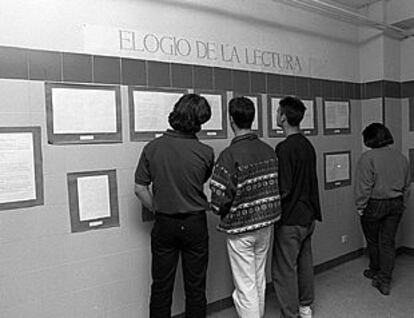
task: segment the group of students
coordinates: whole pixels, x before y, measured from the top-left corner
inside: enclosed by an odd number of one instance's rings
[[[299,129],[306,109],[301,99],[289,96],[280,100],[276,121],[287,137],[273,149],[250,130],[256,113],[254,105],[247,97],[235,97],[229,103],[229,120],[235,136],[228,147],[222,151],[216,161],[211,147],[199,141],[196,134],[211,117],[211,109],[207,100],[198,94],[185,94],[178,100],[168,118],[171,129],[147,144],[142,151],[135,174],[135,192],[144,206],[154,212],[155,220],[151,234],[152,274],[150,318],[170,318],[175,276],[179,258],[181,256],[185,295],[185,318],[206,318],[206,276],[209,253],[206,211],[211,210],[221,218],[216,229],[225,233],[227,251],[235,288],[232,296],[238,316],[244,318],[264,318],[266,278],[265,268],[273,236],[272,279],[282,317],[312,318],[312,306],[314,299],[314,285],[311,240],[316,220],[321,221],[315,149]],[[360,179],[356,188],[357,209],[367,241],[371,264],[364,274],[385,295],[390,282],[395,255],[393,244],[396,229],[408,196],[407,181],[408,162],[398,151],[391,150],[385,157],[382,153],[363,157],[357,169]],[[384,168],[397,157],[400,165],[387,173],[376,192],[377,176],[370,169],[374,169],[372,163],[379,160]],[[203,186],[210,178],[211,202],[207,200]],[[372,138],[379,140],[377,135],[371,137],[370,147],[384,149],[392,140],[372,146]],[[392,214],[393,228],[388,220],[384,230],[382,224]],[[388,241],[384,249],[383,231]],[[384,253],[388,256],[384,262]]]

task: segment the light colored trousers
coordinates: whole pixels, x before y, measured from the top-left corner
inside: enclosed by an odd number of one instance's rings
[[[236,310],[240,318],[260,318],[264,317],[265,301],[266,277],[265,268],[269,249],[273,226],[269,226],[255,231],[232,235],[227,235],[227,247],[233,278],[235,289],[232,295]]]

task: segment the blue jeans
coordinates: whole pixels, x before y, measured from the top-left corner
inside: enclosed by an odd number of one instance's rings
[[[152,269],[152,279],[150,303],[150,318],[171,318],[171,308],[174,283],[179,257],[181,254],[182,272],[183,272],[185,296],[185,318],[201,318],[206,317],[206,304],[207,304],[205,292],[206,286],[206,276],[208,260],[208,235],[206,214],[204,212],[196,214],[181,214],[169,215],[158,213],[155,214],[155,222],[151,234]]]
[[[390,284],[395,263],[395,237],[402,215],[404,208],[402,197],[390,199],[370,199],[365,209],[361,218],[361,223],[367,244],[367,249],[369,257],[369,268],[373,271],[377,273],[379,281]]]

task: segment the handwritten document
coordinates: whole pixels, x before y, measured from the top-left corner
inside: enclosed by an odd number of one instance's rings
[[[164,131],[169,128],[168,117],[176,102],[180,99],[183,94],[182,93],[170,92],[144,91],[133,91],[134,107],[134,123],[136,132],[149,132]]]
[[[0,203],[24,201],[36,199],[36,188],[35,175],[34,152],[33,137],[32,133],[20,133],[0,133]]]
[[[110,203],[109,178],[108,175],[103,175],[99,176],[95,176],[79,177],[77,180],[77,185],[79,205],[79,217],[80,221],[94,220],[109,217],[111,216]]]
[[[349,108],[349,102],[329,101],[325,101],[325,129],[344,129],[349,128],[350,115]]]
[[[222,118],[222,112],[223,108],[222,101],[222,96],[219,94],[201,94],[208,102],[210,104],[212,115],[209,121],[205,123],[202,127],[203,130],[221,130],[223,129]]]
[[[53,132],[56,134],[74,134],[97,133],[116,133],[117,129],[116,98],[116,92],[111,90],[93,89],[67,88],[52,88],[52,94],[53,116]]]

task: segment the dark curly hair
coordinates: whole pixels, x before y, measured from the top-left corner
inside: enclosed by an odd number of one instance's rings
[[[203,97],[197,94],[185,94],[180,98],[174,106],[173,111],[169,114],[168,121],[170,125],[173,129],[181,132],[190,133],[198,133],[201,129],[201,125],[208,121],[211,117],[211,108],[207,100]]]
[[[380,148],[394,143],[393,137],[391,133],[387,127],[381,123],[375,122],[377,123],[372,123],[365,128],[362,133],[364,143],[367,147],[372,148]]]

